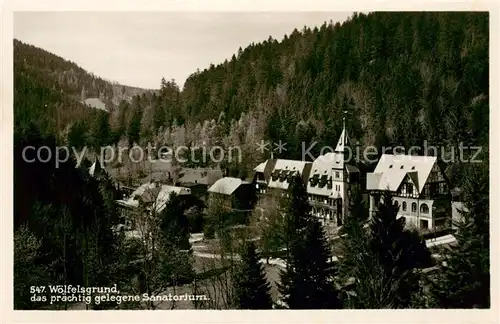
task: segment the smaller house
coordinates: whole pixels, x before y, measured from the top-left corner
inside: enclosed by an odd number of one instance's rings
[[[134,228],[135,218],[138,215],[139,207],[143,206],[152,213],[160,213],[165,207],[172,193],[183,196],[185,199],[189,199],[191,195],[191,191],[189,188],[165,185],[156,182],[152,182],[141,185],[128,198],[117,200],[116,202],[120,210],[121,223],[126,225],[129,228]]]
[[[180,185],[193,184],[198,184],[203,185],[209,187],[214,184],[217,180],[221,179],[223,176],[222,170],[218,169],[204,168],[182,168],[179,173],[178,178],[176,184]]]
[[[218,169],[206,168],[182,168],[179,173],[178,178],[176,182],[176,186],[180,186],[188,188],[191,190],[192,195],[203,201],[206,200],[206,196],[208,188],[214,184],[219,179],[223,178],[222,170]]]
[[[236,178],[228,177],[224,177],[215,182],[208,190],[210,202],[216,201],[221,204],[226,209],[234,211],[247,211],[251,210],[255,201],[254,197],[255,193],[252,183]]]

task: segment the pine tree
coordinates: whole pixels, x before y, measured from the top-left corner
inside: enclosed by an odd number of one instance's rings
[[[339,293],[335,288],[333,278],[336,273],[336,269],[332,262],[331,255],[322,225],[316,220],[310,220],[303,237],[301,241],[297,241],[293,246],[291,252],[291,256],[288,260],[286,270],[281,273],[281,281],[279,285],[279,290],[283,298],[284,303],[291,309],[324,309],[341,308]]]
[[[72,124],[71,123],[70,129],[67,136],[67,140],[68,144],[71,148],[80,149],[86,144],[86,128],[84,122],[79,120]]]
[[[109,123],[109,116],[107,112],[103,112],[99,111],[96,117],[93,122],[90,133],[92,147],[97,151],[100,151],[101,147],[108,145],[110,141],[111,133]]]
[[[139,107],[135,106],[133,109],[132,114],[129,125],[127,130],[127,134],[129,142],[129,146],[131,147],[136,143],[139,141],[140,135],[141,124],[142,116],[142,112]]]
[[[264,270],[259,260],[259,256],[256,251],[255,245],[251,242],[249,242],[244,245],[241,255],[241,263],[235,272],[233,281],[234,297],[235,306],[240,309],[272,309],[272,300],[270,294],[270,286],[266,278]]]
[[[41,252],[42,242],[29,229],[25,224],[15,231],[14,236],[14,309],[32,309],[42,305],[42,303],[31,300],[30,287],[39,286],[43,283],[47,283],[48,267],[38,262],[41,257]]]
[[[299,174],[292,178],[288,195],[288,204],[285,216],[285,233],[284,237],[287,248],[286,270],[281,273],[281,281],[279,289],[285,303],[292,309],[308,309],[339,308],[338,294],[334,288],[333,277],[335,271],[331,262],[331,254],[322,225],[310,215],[311,207],[308,202],[306,189]]]
[[[171,244],[178,248],[183,249],[189,248],[189,232],[188,234],[189,227],[188,220],[185,214],[186,210],[186,207],[180,196],[174,193],[171,193],[164,209],[159,214],[160,220],[160,227],[164,236],[169,239]],[[157,208],[162,207],[159,205],[155,205]]]
[[[377,212],[373,216],[369,229],[367,243],[362,245],[358,255],[355,259],[356,265],[353,275],[355,280],[354,289],[350,303],[355,308],[406,308],[411,306],[414,295],[419,291],[419,277],[416,269],[430,264],[430,254],[426,247],[425,243],[417,233],[404,229],[405,223],[405,217],[397,218],[398,208],[393,202],[391,195],[384,195],[381,202],[377,204]],[[381,201],[377,197],[375,201]]]
[[[458,229],[456,236],[459,245],[451,250],[450,254],[445,258],[445,262],[441,266],[441,272],[437,277],[431,290],[437,307],[448,308],[490,308],[490,302],[489,223],[488,171],[478,168],[470,170],[466,176],[464,188],[464,208],[461,213],[463,218],[458,222]]]
[[[301,176],[297,174],[292,177],[287,194],[288,195],[284,213],[285,215],[285,229],[284,238],[287,250],[287,255],[290,256],[289,252],[296,242],[300,237],[306,228],[311,217],[310,213],[311,211],[311,207],[308,201],[307,190],[302,180]]]
[[[361,256],[368,252],[367,243],[367,231],[364,226],[368,218],[368,211],[359,190],[352,190],[351,198],[349,202],[348,212],[347,213],[341,230],[343,250],[343,256],[340,269],[340,276],[345,284],[350,282],[350,281],[358,271],[358,267],[365,267],[362,263],[359,262]],[[353,307],[353,305],[349,305],[349,307]]]
[[[349,200],[348,211],[344,226],[343,227],[344,229],[351,224],[364,224],[368,219],[369,214],[368,213],[368,209],[364,200],[359,186],[352,186],[351,191],[349,196]]]

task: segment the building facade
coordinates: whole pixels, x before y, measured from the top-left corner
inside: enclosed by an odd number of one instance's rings
[[[254,168],[255,173],[253,182],[258,194],[263,195],[278,192],[278,196],[285,195],[293,176],[299,174],[307,190],[308,198],[312,208],[312,214],[317,217],[324,225],[335,228],[342,226],[347,206],[347,200],[350,194],[352,187],[360,185],[360,173],[358,168],[347,160],[348,156],[346,152],[349,144],[347,133],[344,128],[334,151],[320,156],[312,162],[281,159],[270,159]]]
[[[188,188],[175,186],[165,185],[155,182],[140,185],[129,197],[122,199],[116,201],[120,214],[120,223],[125,225],[129,229],[133,230],[136,226],[137,217],[141,217],[140,213],[143,212],[141,206],[150,213],[154,215],[160,213],[165,207],[170,198],[171,194],[174,193],[188,199],[191,195],[191,190]]]
[[[214,201],[228,211],[232,211],[249,212],[253,207],[255,200],[255,191],[252,183],[237,178],[229,177],[225,177],[218,180],[208,189],[209,197],[209,204]]]
[[[394,155],[383,154],[378,163],[373,173],[367,174],[367,189],[370,193],[370,216],[377,212],[376,201],[381,194],[388,193],[392,195],[394,203],[399,207],[398,217],[404,216],[406,220],[406,225],[424,231],[437,230],[450,227],[451,223],[451,197],[448,182],[438,162],[436,157],[428,156]]]

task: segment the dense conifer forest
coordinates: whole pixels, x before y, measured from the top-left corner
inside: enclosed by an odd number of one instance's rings
[[[186,141],[198,141],[200,136],[218,138],[249,132],[258,138],[274,140],[282,139],[289,143],[288,156],[297,158],[296,142],[316,140],[325,145],[334,145],[340,133],[343,111],[348,110],[348,132],[364,146],[373,144],[418,145],[425,139],[434,144],[455,144],[462,141],[468,144],[486,144],[488,139],[489,62],[488,57],[489,27],[488,13],[385,13],[355,14],[343,24],[326,22],[319,27],[294,30],[281,41],[270,38],[262,42],[238,49],[235,54],[224,62],[194,73],[186,80],[183,90],[173,81],[162,80],[159,92],[148,92],[112,84],[90,74],[72,63],[29,45],[15,41],[16,93],[25,93],[24,87],[38,88],[37,97],[16,96],[21,102],[16,102],[16,122],[21,122],[25,105],[35,107],[26,114],[33,115],[46,105],[62,126],[66,126],[74,115],[84,110],[70,98],[97,97],[111,102],[109,123],[116,134],[113,139],[128,136],[142,142],[153,141],[156,136],[179,126],[185,127]]]
[[[40,307],[29,300],[28,287],[53,282],[101,286],[116,279],[125,287],[134,286],[129,278],[127,253],[131,250],[110,228],[118,223],[115,201],[119,196],[109,176],[105,174],[98,178],[89,176],[87,168],[75,168],[75,161],[69,160],[57,168],[51,163],[29,163],[21,158],[23,150],[28,145],[54,147],[65,144],[79,148],[85,146],[97,150],[104,145],[138,145],[241,146],[244,160],[229,166],[231,176],[247,177],[256,165],[269,156],[269,152],[259,153],[254,150],[260,140],[287,142],[287,150],[275,155],[284,158],[301,159],[301,142],[318,143],[312,152],[317,155],[321,146],[335,146],[341,131],[343,116],[351,140],[361,147],[403,146],[422,145],[425,139],[429,144],[456,147],[459,143],[483,147],[483,158],[488,161],[489,131],[489,13],[471,12],[378,13],[355,14],[343,23],[324,22],[321,26],[293,30],[280,41],[272,38],[237,49],[231,59],[192,73],[181,89],[175,80],[159,80],[159,90],[143,89],[121,85],[98,77],[69,61],[34,46],[14,40],[14,162],[15,286],[16,308]],[[482,223],[471,227],[464,223],[464,237],[473,237],[477,245],[462,250],[468,255],[476,255],[479,273],[474,275],[488,284],[476,286],[466,278],[467,269],[460,261],[464,254],[458,251],[443,273],[450,287],[456,273],[460,274],[466,288],[457,286],[452,297],[445,296],[449,286],[435,287],[433,300],[417,305],[412,296],[404,296],[405,307],[489,307],[489,260],[485,246],[490,238],[484,232],[489,226],[487,161],[474,169],[480,176],[458,165],[460,177],[452,173],[454,185],[465,185],[469,198],[467,223],[480,218]],[[250,271],[263,290],[255,293],[267,295],[267,287],[252,246],[240,276]],[[96,97],[106,105],[106,111],[89,107],[84,101]],[[162,217],[167,220],[185,216],[172,205]],[[302,282],[289,270],[286,291],[293,295],[293,282]],[[328,257],[323,240],[316,241],[322,265]],[[460,304],[468,294],[482,294],[482,300],[475,304],[473,300]],[[354,299],[344,305],[379,305],[377,300],[363,303]],[[241,291],[248,289],[247,278],[238,278]],[[323,231],[311,225],[307,230],[314,234]],[[383,240],[373,230],[372,241]],[[483,179],[487,184],[478,185],[473,179]],[[328,282],[330,274],[325,269],[324,284]],[[296,247],[298,259],[305,248]],[[158,256],[158,266],[166,266]],[[161,243],[172,238],[161,236]],[[309,268],[311,279],[317,274]],[[364,271],[353,266],[357,274]],[[252,304],[240,298],[239,303]]]

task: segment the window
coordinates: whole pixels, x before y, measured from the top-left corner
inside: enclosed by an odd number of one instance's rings
[[[399,207],[399,203],[396,199],[394,202],[394,205],[396,208]]]
[[[426,214],[430,213],[429,212],[429,208],[427,204],[423,203],[424,204],[421,204],[420,208],[420,212]]]
[[[416,212],[417,210],[417,205],[414,201],[412,204],[412,212]]]
[[[404,169],[404,165],[401,165],[400,169]]]
[[[426,220],[420,220],[420,228],[423,229],[428,229],[428,221]]]
[[[407,209],[407,204],[408,203],[404,202],[403,201],[402,206],[403,211],[406,211]]]
[[[391,165],[390,164],[389,169],[392,169],[393,165]]]
[[[340,177],[339,172],[335,172],[335,177],[338,178]]]
[[[413,188],[412,184],[408,183],[407,186],[407,194],[412,195],[413,193]]]

